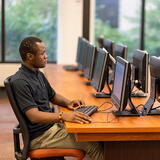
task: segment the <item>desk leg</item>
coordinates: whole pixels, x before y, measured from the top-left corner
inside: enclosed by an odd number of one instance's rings
[[[129,141],[131,142],[126,141],[128,142],[105,142],[105,160],[160,160],[160,141],[139,141],[135,142]]]

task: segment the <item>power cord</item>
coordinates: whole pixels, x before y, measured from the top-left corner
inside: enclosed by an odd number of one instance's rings
[[[98,110],[98,112],[102,112],[109,110],[113,108],[113,104],[109,102],[105,102],[101,104],[98,108],[98,109],[102,107],[104,104],[108,104],[112,106],[108,108],[103,110]],[[106,113],[107,113],[108,112],[106,112]]]

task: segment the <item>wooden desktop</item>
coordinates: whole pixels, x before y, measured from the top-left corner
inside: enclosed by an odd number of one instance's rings
[[[59,93],[66,97],[70,99],[81,99],[85,101],[86,105],[92,105],[103,106],[99,109],[105,112],[98,112],[92,115],[92,123],[88,124],[80,124],[65,122],[66,128],[69,133],[74,133],[77,141],[103,141],[105,145],[104,147],[105,151],[105,160],[152,160],[159,160],[160,136],[160,116],[121,117],[116,117],[110,112],[115,109],[114,105],[111,109],[111,98],[94,98],[91,94],[96,92],[93,87],[83,84],[88,80],[84,77],[80,77],[79,74],[81,72],[73,72],[65,71],[61,65],[53,64],[48,64],[45,70],[46,75],[53,88]],[[136,106],[140,104],[144,104],[148,98],[132,98],[133,102]],[[63,111],[68,111],[66,108],[62,108]]]

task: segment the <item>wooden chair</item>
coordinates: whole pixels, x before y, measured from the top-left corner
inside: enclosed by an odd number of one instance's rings
[[[25,117],[19,108],[15,98],[14,93],[11,82],[10,81],[12,76],[11,76],[7,78],[6,78],[4,82],[7,94],[11,105],[17,119],[19,123],[14,129],[13,127],[14,144],[14,148],[15,158],[18,160],[26,160],[28,157],[33,160],[43,159],[44,160],[52,160],[50,159],[57,160],[63,160],[65,156],[68,156],[77,158],[77,160],[81,160],[84,158],[85,154],[82,150],[74,149],[38,149],[30,151],[29,149],[30,139],[28,128],[26,123],[26,119]]]

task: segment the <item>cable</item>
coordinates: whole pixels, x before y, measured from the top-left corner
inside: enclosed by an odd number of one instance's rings
[[[101,112],[106,111],[110,109],[112,109],[113,105],[113,104],[109,102],[105,102],[101,104],[98,108],[98,109],[102,107],[103,105],[107,103],[111,105],[112,106],[108,108],[103,110],[99,110],[98,112]]]
[[[160,106],[157,106],[157,107],[150,109],[153,110],[160,108]]]
[[[139,104],[139,105],[135,107],[138,108],[141,106],[144,107],[144,105],[142,104]]]

